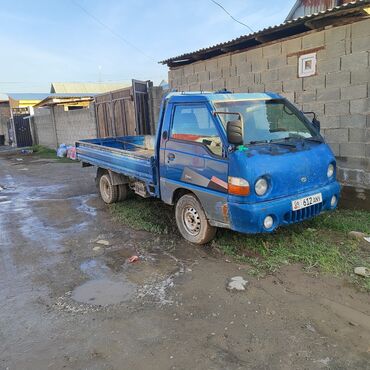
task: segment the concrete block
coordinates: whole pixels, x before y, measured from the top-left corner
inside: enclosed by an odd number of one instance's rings
[[[361,68],[363,69],[359,69],[351,71],[351,84],[354,85],[360,85],[370,81],[370,68]]]
[[[283,83],[283,91],[286,92],[293,92],[302,91],[303,87],[303,80],[300,78],[295,78],[297,79],[288,80],[284,80]]]
[[[367,99],[361,99],[351,100],[350,105],[350,110],[351,114],[357,114],[355,113],[365,114],[369,114],[370,112],[370,98],[365,98]]]
[[[219,90],[224,89],[226,87],[226,83],[225,79],[221,78],[223,79],[217,79],[219,80],[212,81],[212,90],[216,91]]]
[[[278,69],[278,79],[282,81],[287,80],[292,80],[290,79],[298,78],[297,75],[297,65],[286,65],[288,66],[284,66]]]
[[[346,115],[340,116],[340,127],[345,128],[363,128],[367,127],[367,124],[366,115],[360,114],[349,114],[351,115]]]
[[[251,72],[247,73],[245,73],[241,75],[240,76],[240,86],[249,86],[255,83],[255,74]]]
[[[277,81],[278,79],[278,70],[276,69],[272,70],[269,70],[261,72],[261,82],[266,83],[264,82]]]
[[[340,128],[340,116],[325,116],[325,115],[320,118],[321,126],[323,129],[327,129]]]
[[[231,65],[233,66],[227,67],[222,68],[222,77],[226,78],[233,77],[237,75],[237,69],[235,65]]]
[[[213,91],[213,89],[212,82],[208,81],[205,81],[200,83],[200,90],[203,91]]]
[[[334,43],[330,43],[325,45],[325,50],[320,51],[318,54],[319,59],[329,60],[342,56],[346,54],[346,40],[341,40],[341,41]]]
[[[369,53],[365,51],[342,56],[341,59],[341,70],[346,71],[352,71],[356,69],[362,69],[368,67]]]
[[[269,57],[281,55],[282,49],[281,42],[277,42],[279,43],[274,43],[270,45],[262,47],[262,53],[263,57]]]
[[[350,27],[346,26],[341,26],[337,27],[333,27],[325,30],[325,44],[330,44],[342,41],[349,37],[350,37]]]
[[[201,89],[199,81],[198,83],[189,84],[189,90],[187,91],[200,91]]]
[[[341,88],[341,99],[348,100],[346,99],[354,100],[352,99],[357,99],[366,98],[368,93],[368,87],[365,83],[364,85],[358,85],[350,86],[343,88]]]
[[[352,31],[352,36],[353,38],[360,37],[370,36],[370,20],[369,18],[362,21],[356,22],[351,25]]]
[[[366,51],[370,50],[370,38],[368,35],[367,37],[365,36],[366,37],[354,38],[352,40],[352,52],[357,52]]]
[[[217,58],[218,64],[218,69],[221,69],[223,67],[229,67],[231,64],[231,56],[229,55],[224,55],[226,56],[221,56]]]
[[[336,157],[340,155],[340,144],[338,143],[330,143],[330,145],[329,145],[333,152]]]
[[[324,32],[314,32],[306,35],[302,37],[302,50],[307,49],[319,47],[324,45],[325,37],[325,36]]]
[[[357,143],[340,143],[340,156],[345,157],[354,157],[365,158],[366,148],[365,144]]]
[[[190,65],[185,65],[183,68],[183,74],[186,78],[189,74],[190,75],[194,74],[194,65],[192,64],[188,64]]]
[[[217,58],[213,58],[213,59],[206,60],[205,63],[205,67],[206,71],[216,71],[218,68],[217,62]]]
[[[325,132],[325,137],[329,143],[347,143],[349,138],[348,131],[348,129],[340,128],[339,129],[335,128],[333,129],[326,129]]]
[[[287,65],[292,66],[293,66],[297,69],[295,70],[298,71],[298,56],[296,55],[288,57],[287,58]],[[298,74],[297,72],[296,74]]]
[[[231,55],[231,65],[236,66],[237,66],[246,62],[247,60],[247,52],[240,52]]]
[[[250,62],[249,62],[246,61],[241,63],[236,66],[236,71],[237,75],[241,75],[240,76],[245,73],[248,73],[252,71],[252,66]]]
[[[260,60],[255,60],[251,61],[251,70],[254,72],[260,72],[264,71],[268,69],[267,66],[267,59],[258,59]]]
[[[206,65],[204,61],[202,61],[194,63],[194,72],[196,73],[201,72],[206,70]]]
[[[340,58],[333,58],[335,59],[323,60],[319,60],[318,58],[317,67],[317,72],[319,75],[328,73],[332,72],[336,72],[340,70]]]
[[[309,91],[297,92],[296,95],[296,101],[299,103],[310,103],[314,101],[316,101],[316,90],[312,90],[314,91]]]
[[[339,71],[341,72],[336,72],[328,73],[326,76],[326,86],[327,88],[332,87],[344,87],[350,85],[350,78],[351,76],[349,71]]]
[[[320,102],[312,102],[310,103],[304,103],[302,107],[302,110],[305,112],[314,112],[320,117],[322,117],[324,114],[324,104]]]
[[[286,56],[275,56],[273,57],[269,57],[267,61],[268,63],[268,69],[276,69],[285,66],[287,63]]]
[[[253,93],[258,93],[265,92],[265,88],[264,84],[255,84],[248,87],[248,92]]]
[[[261,84],[262,82],[262,75],[261,77],[262,73],[260,72],[256,73],[254,73],[254,80],[255,84]]]
[[[265,83],[265,91],[268,92],[281,93],[282,91],[282,82],[279,81],[273,82],[270,81]]]
[[[233,91],[238,88],[240,87],[240,76],[234,76],[226,79],[226,89]]]
[[[340,88],[336,87],[332,88],[323,88],[317,89],[317,100],[323,102],[336,101],[340,100]]]
[[[188,75],[186,78],[187,83],[190,84],[198,82],[198,74],[194,74],[192,75]]]
[[[299,52],[302,50],[302,40],[301,36],[296,38],[285,41],[282,42],[282,54],[284,55],[292,53]]]
[[[318,88],[324,88],[325,86],[325,75],[314,75],[316,76],[304,77],[303,80],[303,89],[306,90],[312,90]]]
[[[329,102],[325,103],[325,115],[330,116],[336,116],[345,115],[349,113],[349,101],[343,101],[337,102],[339,101],[335,101],[333,102]]]
[[[349,131],[349,142],[356,143],[370,143],[369,139],[370,137],[370,129],[366,129],[350,128]]]
[[[197,74],[198,78],[197,81],[200,82],[206,82],[210,80],[210,74],[215,73],[213,72],[206,71],[202,71]]]
[[[221,69],[217,69],[219,70],[208,72],[210,73],[209,78],[212,81],[217,80],[222,78],[222,73]]]
[[[247,51],[246,53],[246,57],[247,61],[253,61],[262,59],[263,55],[262,54],[262,48],[260,47],[253,49]]]

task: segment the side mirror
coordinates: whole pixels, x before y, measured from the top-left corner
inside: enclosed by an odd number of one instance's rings
[[[242,120],[235,120],[231,121],[227,121],[227,138],[229,143],[235,145],[242,145],[243,143],[243,124]]]
[[[320,130],[321,126],[320,121],[315,118],[317,117],[314,117],[312,121],[312,124],[316,130],[320,133]]]

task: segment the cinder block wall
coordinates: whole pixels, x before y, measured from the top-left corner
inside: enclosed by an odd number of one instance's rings
[[[55,132],[50,108],[39,108],[34,110],[34,119],[33,123],[34,123],[35,140],[37,144],[42,145],[54,149],[57,147]]]
[[[34,122],[37,139],[38,144],[55,149],[61,144],[74,145],[77,140],[84,139],[96,138],[97,134],[95,117],[93,107],[68,111],[64,111],[64,108],[57,106],[53,108],[45,108],[35,109],[35,113]],[[53,122],[52,109],[54,108],[55,126]]]
[[[225,88],[235,92],[258,92],[271,91],[280,93],[292,101],[304,111],[315,111],[321,121],[322,132],[331,146],[337,158],[339,179],[344,184],[356,187],[359,193],[364,189],[370,189],[370,74],[369,60],[370,40],[370,18],[352,24],[312,31],[280,42],[275,42],[243,52],[228,54],[170,70],[169,75],[170,86],[180,91],[212,91]],[[298,78],[298,55],[317,51],[317,72],[315,76]]]
[[[58,145],[63,143],[69,145],[74,145],[76,141],[83,139],[91,139],[97,137],[97,133],[94,112],[93,108],[88,108],[80,109],[76,110],[64,111],[63,107],[58,106],[54,108],[57,132],[58,141]]]

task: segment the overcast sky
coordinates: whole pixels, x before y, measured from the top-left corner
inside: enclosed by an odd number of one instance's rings
[[[50,82],[125,81],[133,78],[146,80],[150,79],[157,83],[167,78],[167,67],[156,63],[161,60],[221,42],[226,41],[250,32],[248,28],[234,21],[210,0],[32,0],[0,0],[0,93],[13,92],[49,92]],[[295,0],[217,0],[235,17],[256,31],[283,22]]]

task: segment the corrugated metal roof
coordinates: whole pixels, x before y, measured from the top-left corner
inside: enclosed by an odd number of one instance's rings
[[[358,8],[361,9],[366,5],[370,4],[370,0],[357,0],[323,11],[297,18],[297,19],[287,21],[278,25],[268,27],[256,32],[241,36],[235,39],[191,52],[187,53],[158,62],[166,65],[173,66],[191,63],[197,60],[203,60],[232,51],[259,45],[264,43],[311,30],[312,28],[305,26],[305,22],[312,21],[334,15],[337,13],[348,10],[349,11],[353,11]],[[274,33],[277,37],[271,40],[269,39],[265,41],[261,38]],[[244,45],[248,42],[255,41],[255,43],[250,45]],[[291,28],[291,33],[287,32]],[[369,16],[365,12],[364,15]]]
[[[12,99],[17,101],[22,100],[42,100],[48,96],[50,95],[47,93],[7,93],[8,97]]]
[[[65,93],[63,94],[50,94],[44,99],[35,105],[35,109],[36,108],[49,105],[55,105],[64,103],[68,103],[68,101],[82,101],[93,100],[93,97],[97,94],[91,94],[93,93],[87,94],[79,94]]]
[[[123,83],[124,82],[110,83],[100,83],[78,82],[52,82],[50,92],[53,93],[78,93],[76,94],[85,93],[92,93],[97,94],[124,88],[130,86],[131,86],[131,82]]]

